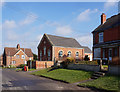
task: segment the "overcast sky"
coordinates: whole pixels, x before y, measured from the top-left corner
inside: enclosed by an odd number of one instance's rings
[[[0,9],[2,9],[2,20],[0,23],[0,29],[2,25],[2,30],[0,30],[0,34],[2,34],[2,43],[1,42],[1,37],[0,40],[0,44],[2,44],[2,49],[2,51],[0,51],[0,55],[3,51],[3,47],[15,47],[19,43],[21,47],[26,48],[31,48],[33,52],[37,54],[37,47],[44,33],[61,36],[68,37],[72,37],[76,39],[81,45],[86,46],[87,46],[92,49],[92,40],[93,40],[91,32],[101,23],[101,19],[100,17],[102,13],[106,14],[108,18],[116,14],[118,14],[118,4],[115,2],[67,2],[61,2],[57,3],[53,2],[44,2],[46,3],[40,2],[5,2],[1,4],[0,5]]]

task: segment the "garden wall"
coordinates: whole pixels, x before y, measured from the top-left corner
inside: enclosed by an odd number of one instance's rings
[[[68,67],[68,69],[77,69],[82,70],[91,71],[98,72],[100,69],[99,65],[93,65],[79,64],[69,64]],[[120,66],[109,66],[109,70],[108,73],[111,74],[118,75],[119,74],[120,76]]]
[[[36,69],[47,68],[52,66],[53,64],[54,66],[54,62],[52,61],[36,61]]]
[[[89,71],[94,71],[95,72],[99,71],[99,66],[97,65],[92,65],[80,64],[69,64],[68,67],[68,69],[77,69]]]

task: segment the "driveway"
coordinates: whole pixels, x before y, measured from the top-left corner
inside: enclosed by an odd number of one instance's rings
[[[85,90],[94,92],[96,92],[91,90],[91,89],[79,87],[75,85],[63,83],[49,79],[45,78],[32,75],[28,74],[30,73],[22,72],[16,72],[15,70],[11,69],[2,69],[2,90],[62,90],[60,91],[65,90]]]

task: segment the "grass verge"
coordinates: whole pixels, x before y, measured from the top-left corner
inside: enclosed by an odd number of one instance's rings
[[[98,79],[88,82],[79,84],[78,86],[90,87],[94,87],[94,88],[106,90],[111,91],[120,91],[120,76],[118,76],[106,75],[106,76],[98,78]]]
[[[36,75],[43,76],[54,79],[63,81],[71,83],[79,82],[80,81],[89,79],[93,73],[94,72],[90,72],[79,70],[74,70],[62,69],[58,69],[50,71],[47,71],[50,69],[42,69],[42,70],[31,73],[31,74]]]
[[[22,68],[17,68],[16,71],[22,71]],[[37,69],[35,69],[28,69],[28,71],[33,71]]]

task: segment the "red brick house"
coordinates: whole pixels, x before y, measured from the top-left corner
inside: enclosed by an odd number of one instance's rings
[[[110,63],[117,64],[119,63],[120,65],[120,14],[116,15],[115,15],[111,17],[106,20],[106,15],[103,13],[101,16],[101,24],[92,32],[93,34],[93,59],[102,59],[102,58],[106,59],[110,61]]]
[[[6,66],[12,65],[17,66],[19,66],[21,64],[27,64],[28,59],[29,60],[33,60],[33,54],[31,50],[32,49],[26,48],[20,48],[20,47],[19,43],[16,48],[9,47],[5,47],[4,49],[3,58],[3,65]]]
[[[62,60],[63,59],[66,57],[70,57],[74,58],[78,60],[83,60],[85,55],[85,51],[83,46],[82,46],[73,38],[69,38],[57,36],[52,35],[44,34],[38,46],[38,60],[41,61],[54,61],[54,59],[58,60]],[[88,49],[85,50],[88,51]]]

